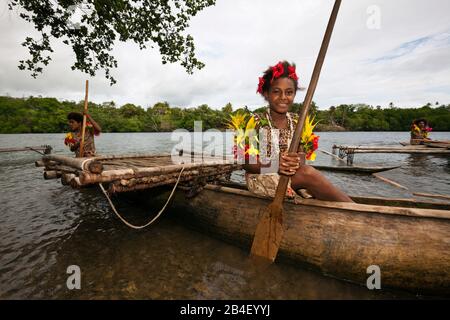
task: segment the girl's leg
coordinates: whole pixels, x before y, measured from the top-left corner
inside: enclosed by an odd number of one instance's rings
[[[302,188],[307,189],[316,199],[329,201],[348,202],[353,202],[349,196],[342,191],[336,187],[324,176],[317,170],[310,166],[306,165],[303,165],[297,170],[296,174],[291,177],[291,187],[295,190]]]

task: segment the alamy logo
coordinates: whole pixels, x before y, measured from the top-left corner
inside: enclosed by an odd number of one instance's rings
[[[370,265],[367,269],[367,274],[371,274],[367,279],[366,284],[368,289],[371,290],[377,289],[381,289],[381,271],[379,266],[377,265]]]
[[[81,270],[79,266],[77,265],[71,265],[67,267],[67,269],[66,273],[71,275],[67,278],[66,284],[68,289],[71,290],[77,289],[81,289]]]
[[[369,16],[366,22],[366,25],[368,29],[380,29],[381,27],[381,10],[379,6],[375,5],[372,5],[367,8],[366,12]]]

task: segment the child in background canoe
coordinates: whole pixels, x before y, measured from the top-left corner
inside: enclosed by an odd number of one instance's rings
[[[270,105],[263,117],[267,119],[269,131],[267,138],[267,156],[275,162],[279,159],[276,172],[261,174],[261,169],[271,166],[259,163],[253,164],[245,164],[247,186],[250,192],[274,197],[280,174],[290,176],[290,184],[288,188],[295,191],[305,189],[316,199],[332,201],[352,202],[351,198],[332,184],[318,171],[312,167],[304,164],[305,158],[305,153],[291,154],[287,153],[295,128],[296,115],[288,112],[294,101],[299,86],[294,64],[283,61],[265,71],[263,77],[259,78],[258,91]],[[272,145],[273,136],[270,129],[279,129],[278,145]]]
[[[414,120],[411,126],[411,137],[410,144],[413,145],[423,144],[424,141],[428,141],[432,139],[428,138],[429,131],[431,133],[432,129],[429,125],[427,120],[425,119],[416,119],[418,120]]]
[[[75,152],[76,157],[80,157],[80,145],[82,137],[82,132],[83,114],[75,112],[70,112],[67,117],[70,131],[66,136],[64,143],[69,146],[71,151]],[[96,154],[96,152],[94,140],[94,136],[98,136],[101,131],[101,127],[97,123],[90,115],[86,113],[87,120],[86,125],[83,150],[83,157],[94,157]]]

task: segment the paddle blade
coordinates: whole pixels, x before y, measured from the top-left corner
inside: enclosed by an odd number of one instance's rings
[[[257,226],[251,250],[251,254],[268,259],[272,262],[275,260],[280,245],[284,230],[282,225],[283,215],[283,206],[274,202],[268,206],[261,209],[261,217],[258,225]]]

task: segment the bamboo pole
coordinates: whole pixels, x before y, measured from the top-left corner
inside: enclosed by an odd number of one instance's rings
[[[426,149],[428,148],[424,145],[409,145],[400,147],[395,145],[347,145],[349,146],[343,145],[335,145],[335,148],[340,149],[345,149],[366,150],[394,150],[399,149],[397,150],[420,149]]]
[[[48,149],[48,147],[46,146],[32,146],[30,147],[9,148],[0,148],[0,153],[5,152],[11,152],[30,151],[44,151]]]
[[[403,149],[405,150],[399,149],[369,149],[365,150],[357,149],[354,150],[354,153],[389,153],[410,154],[450,154],[450,150],[442,148],[428,148],[424,149]]]
[[[52,179],[56,179],[60,177],[61,177],[61,171],[51,170],[47,170],[43,173],[45,181],[46,180]]]
[[[45,155],[42,159],[47,166],[47,161],[52,161],[77,169],[84,171],[88,171],[94,173],[101,173],[103,170],[103,165],[98,161],[94,158],[75,158],[59,155]],[[95,165],[90,166],[93,161]],[[90,171],[94,169],[94,172]]]
[[[382,181],[383,181],[394,186],[402,189],[409,190],[408,188],[398,183],[387,178],[383,177],[376,173],[371,174]]]
[[[433,194],[425,193],[414,192],[413,195],[423,197],[435,198],[440,199],[450,200],[450,196],[448,195]]]
[[[346,163],[346,160],[344,160],[333,154],[327,151],[321,149],[317,149],[321,152],[325,154],[329,155],[334,158],[345,163]]]
[[[172,178],[152,183],[145,183],[135,184],[131,186],[124,186],[117,182],[110,183],[109,187],[108,192],[112,194],[113,193],[127,192],[141,190],[148,189],[164,185],[169,185],[175,183],[179,179],[176,177],[172,177]],[[213,176],[208,176],[209,180],[217,179],[221,178],[224,174],[220,174]],[[193,180],[183,175],[180,178],[180,182],[192,181]]]
[[[199,164],[192,163],[188,164],[181,164],[165,166],[146,167],[134,169],[129,168],[127,169],[105,170],[100,174],[94,174],[84,171],[79,174],[80,181],[83,185],[88,184],[109,182],[120,179],[129,179],[157,175],[162,175],[180,171],[184,167],[184,174],[188,173],[191,170],[197,170],[201,168],[202,171],[209,170],[215,171],[219,170],[230,171],[238,170],[241,166],[230,164],[225,165],[221,164]]]
[[[44,167],[45,165],[44,161],[42,160],[39,160],[35,161],[35,166],[38,167]]]
[[[80,148],[79,157],[82,158],[84,153],[84,142],[85,138],[86,120],[86,114],[88,110],[88,80],[86,80],[85,98],[84,103],[83,121],[82,126],[82,136],[80,144]]]

